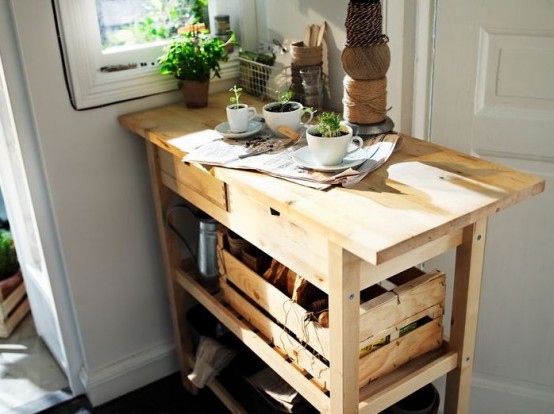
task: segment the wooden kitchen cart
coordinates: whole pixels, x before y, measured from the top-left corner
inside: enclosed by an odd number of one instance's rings
[[[186,309],[198,301],[322,413],[377,413],[442,375],[447,375],[445,413],[467,413],[468,410],[487,217],[544,190],[542,179],[407,136],[401,150],[393,154],[387,163],[351,189],[336,187],[322,192],[260,173],[186,164],[181,161],[184,154],[179,143],[212,129],[224,119],[228,93],[210,96],[210,105],[205,109],[190,110],[178,104],[123,116],[119,120],[124,127],[146,139],[148,158],[167,273],[174,327],[185,387],[191,387],[186,380],[193,358],[193,350],[185,320]],[[280,351],[278,344],[253,327],[217,295],[210,294],[197,282],[193,271],[182,264],[178,242],[165,226],[164,218],[176,195],[180,196],[297,273],[328,294],[330,325],[328,393],[308,373]],[[439,349],[425,354],[360,388],[358,384],[360,291],[451,249],[456,250],[450,336]],[[233,412],[244,412],[223,387],[214,381],[210,386]],[[261,102],[245,95],[244,101],[261,109]]]

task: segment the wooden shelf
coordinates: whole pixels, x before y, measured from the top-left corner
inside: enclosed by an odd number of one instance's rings
[[[198,283],[195,272],[190,269],[175,268],[177,283],[190,294],[254,352],[261,358],[273,369],[284,378],[317,409],[322,412],[329,412],[329,398],[326,391],[315,382],[307,372],[289,360],[284,352],[279,352],[279,348],[264,336],[232,309],[222,302],[219,297],[209,293]],[[450,351],[447,341],[442,347],[415,359],[360,389],[360,397],[359,412],[368,414],[382,411],[388,407],[421,387],[422,381],[429,383],[453,370],[456,366],[458,356],[456,352]],[[225,398],[233,398],[226,393]]]
[[[213,379],[206,384],[206,385],[226,407],[232,414],[248,414],[248,411],[237,401],[233,397],[223,385],[219,382],[217,378],[213,378]],[[193,368],[195,364],[195,358],[191,353],[187,353],[188,364]]]

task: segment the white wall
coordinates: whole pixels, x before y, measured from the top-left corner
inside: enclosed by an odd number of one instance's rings
[[[64,310],[65,315],[74,313],[84,360],[81,374],[86,390],[94,404],[98,404],[176,371],[172,333],[170,327],[166,293],[148,178],[143,140],[119,127],[117,120],[118,115],[165,104],[181,98],[177,92],[84,112],[76,112],[71,108],[64,80],[50,0],[19,0],[12,2],[21,56],[32,112],[28,118],[34,121],[38,137],[32,151],[38,151],[43,167],[43,178],[51,203],[53,222],[59,241],[68,290],[73,308]],[[6,72],[22,69],[6,64]],[[29,161],[34,157],[27,153],[25,158]],[[21,85],[7,85],[17,90]]]
[[[306,25],[315,23],[320,25],[324,20],[327,24],[323,47],[323,68],[328,77],[328,87],[325,94],[325,106],[330,109],[342,112],[343,84],[344,72],[341,61],[341,55],[346,39],[345,23],[347,12],[348,0],[289,0],[275,1],[257,0],[258,34],[260,41],[271,41],[275,38],[281,41],[286,40],[298,41],[302,39]],[[412,48],[413,34],[404,36],[404,5],[410,5],[410,0],[382,0],[383,6],[384,29],[390,37],[389,45],[391,52],[391,65],[387,73],[387,106],[392,107],[388,114],[398,128],[405,132],[411,127],[411,108],[404,106],[411,101],[411,87],[413,60],[403,58],[402,54],[405,49]],[[413,23],[408,19],[414,19],[412,15],[406,18],[407,30],[413,31]],[[407,75],[403,77],[402,68]]]

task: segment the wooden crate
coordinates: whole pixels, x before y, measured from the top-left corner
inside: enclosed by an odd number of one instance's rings
[[[21,272],[15,273],[15,275],[0,281],[0,338],[5,338],[9,337],[15,328],[24,317],[28,313],[30,309]]]
[[[418,356],[441,346],[443,337],[442,321],[445,293],[445,275],[439,271],[426,273],[416,268],[411,268],[371,288],[369,292],[363,291],[360,296],[367,299],[360,306],[360,368],[359,383],[360,387]],[[329,381],[329,329],[322,326],[313,317],[312,313],[297,303],[248,267],[220,245],[220,257],[221,289],[226,302],[266,336],[278,348],[287,354],[306,370],[325,388]]]

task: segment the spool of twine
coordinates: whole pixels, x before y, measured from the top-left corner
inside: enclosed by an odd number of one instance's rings
[[[388,37],[382,34],[382,20],[381,3],[365,3],[349,2],[348,7],[345,25],[346,29],[346,41],[345,46],[365,46],[386,43],[388,42]]]
[[[390,65],[390,49],[387,43],[364,46],[348,46],[343,49],[341,57],[343,68],[347,75],[356,80],[372,80],[379,79],[384,77]]]
[[[356,80],[346,75],[343,84],[344,88],[343,103],[344,119],[355,124],[372,124],[381,122],[386,119],[387,110],[387,104],[386,77],[374,80]]]

